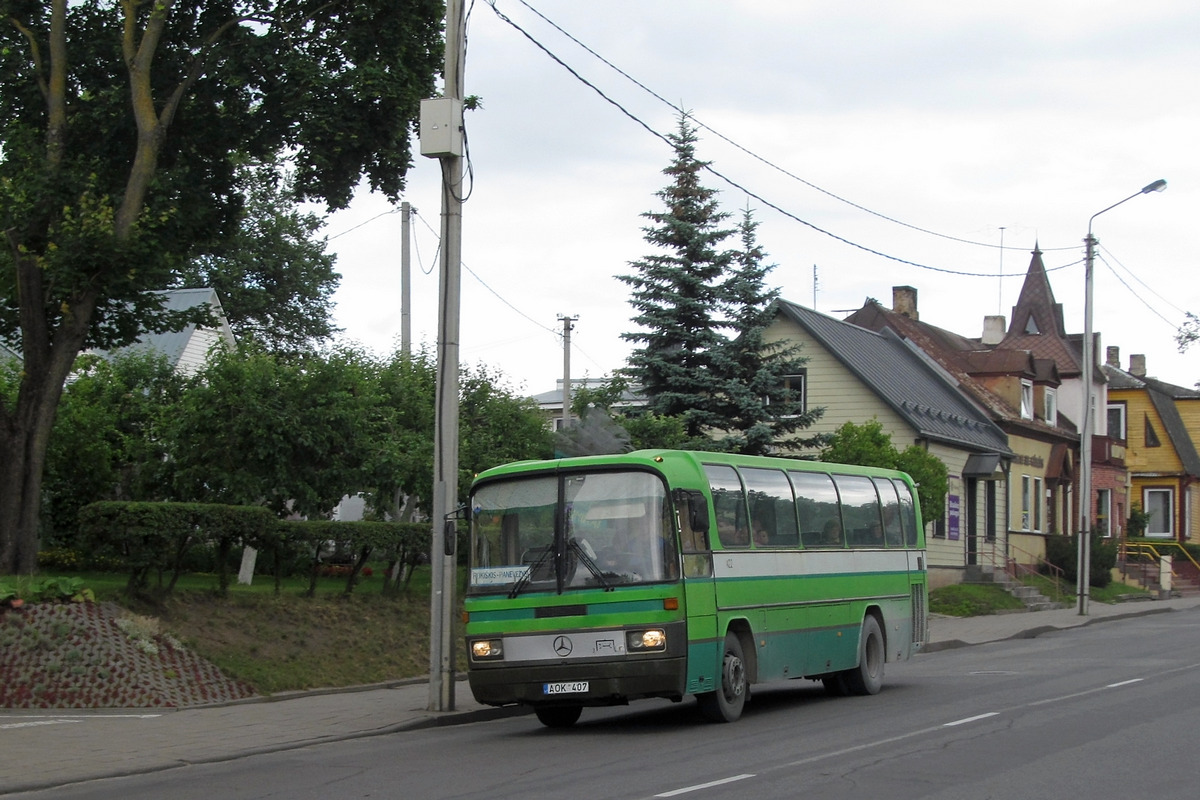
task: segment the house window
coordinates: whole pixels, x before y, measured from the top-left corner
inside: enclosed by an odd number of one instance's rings
[[[933,534],[934,538],[940,538],[945,539],[947,536],[947,524],[945,514],[934,521]]]
[[[1021,381],[1021,407],[1020,411],[1022,419],[1033,419],[1034,415],[1033,394],[1033,385],[1031,381],[1023,379]]]
[[[989,542],[995,542],[997,533],[997,496],[996,487],[997,481],[984,481],[985,487],[985,539]]]
[[[1144,442],[1146,447],[1160,447],[1161,443],[1154,427],[1147,413],[1144,423]]]
[[[1143,508],[1150,515],[1145,533],[1147,537],[1173,538],[1174,505],[1173,500],[1173,490],[1169,488],[1145,489],[1143,493]]]
[[[1057,418],[1057,394],[1055,388],[1047,387],[1044,390],[1044,418],[1047,423],[1055,426]]]
[[[1037,531],[1041,531],[1043,527],[1043,507],[1044,501],[1043,488],[1043,479],[1036,476],[1033,480],[1033,509],[1032,507],[1033,521],[1032,530]]]
[[[1123,441],[1127,439],[1126,424],[1126,407],[1125,403],[1112,403],[1107,406],[1107,428],[1109,437]]]
[[[798,404],[797,413],[805,413],[807,406],[806,390],[807,386],[807,372],[800,372],[783,376],[781,383],[776,394],[777,402],[789,401]],[[768,396],[764,400],[765,405],[770,405],[772,399]]]
[[[1111,505],[1112,491],[1108,489],[1097,489],[1094,530],[1109,539],[1113,534],[1111,523]]]
[[[1032,500],[1032,482],[1030,476],[1022,475],[1022,501],[1021,530],[1030,531]]]

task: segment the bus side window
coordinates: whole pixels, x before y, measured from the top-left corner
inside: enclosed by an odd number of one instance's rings
[[[739,477],[735,469],[729,466],[705,464],[704,468],[710,482],[716,519],[718,538],[723,547],[748,547],[750,543],[750,533],[744,491]]]
[[[900,503],[901,517],[906,545],[912,547],[918,546],[919,538],[917,519],[913,495],[907,484],[899,480],[894,480],[893,483],[898,492]]]
[[[794,488],[802,541],[805,547],[840,547],[844,543],[838,494],[831,477],[826,474],[814,472],[789,471],[788,476]]]
[[[886,545],[890,547],[899,547],[904,545],[904,540],[899,501],[895,486],[891,480],[884,478],[873,478],[883,504],[883,532]]]
[[[794,497],[790,484],[783,470],[745,467],[739,470],[745,483],[750,504],[753,535],[755,547],[795,547],[799,541]]]

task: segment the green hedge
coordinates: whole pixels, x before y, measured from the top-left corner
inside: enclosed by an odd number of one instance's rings
[[[406,523],[310,521],[286,521],[279,524],[280,537],[284,545],[293,544],[307,550],[310,558],[310,582],[307,594],[311,597],[315,592],[317,577],[327,549],[341,547],[354,555],[344,594],[350,594],[364,565],[372,557],[389,562],[383,584],[384,593],[396,592],[411,575],[411,570],[428,552],[431,536],[430,524]],[[397,567],[402,568],[402,574],[397,573]]]
[[[189,553],[201,545],[215,550],[219,589],[223,595],[228,589],[230,556],[234,549],[247,546],[271,555],[277,593],[285,566],[301,557],[308,564],[310,576],[309,595],[315,593],[317,574],[330,545],[343,545],[356,555],[344,592],[349,595],[366,560],[374,555],[389,562],[388,576],[384,581],[384,592],[396,591],[428,549],[431,528],[428,524],[312,521],[279,521],[266,508],[189,503],[107,502],[92,503],[80,511],[80,533],[93,558],[113,559],[130,572],[126,590],[130,595],[151,592],[150,575],[157,572],[159,579],[153,593],[163,596],[170,594],[188,562]],[[171,576],[164,584],[163,575]]]
[[[80,512],[80,534],[93,555],[119,559],[130,573],[126,591],[130,595],[148,592],[150,573],[158,572],[160,593],[166,595],[172,591],[191,548],[202,543],[212,544],[216,550],[220,592],[225,593],[228,585],[228,555],[236,545],[256,546],[269,538],[278,521],[266,508],[192,503],[164,503],[104,501],[85,506]],[[161,578],[164,573],[170,573],[169,581],[164,587]]]

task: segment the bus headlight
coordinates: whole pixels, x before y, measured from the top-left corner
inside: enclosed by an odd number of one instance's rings
[[[476,640],[471,643],[471,655],[473,660],[481,661],[488,660],[496,660],[502,658],[503,654],[502,640],[498,639],[490,640]]]
[[[655,628],[646,630],[628,631],[626,635],[627,641],[627,651],[632,652],[662,651],[666,649],[666,636],[664,630]]]

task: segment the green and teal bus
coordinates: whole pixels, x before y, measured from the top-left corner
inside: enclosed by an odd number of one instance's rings
[[[573,726],[584,707],[623,704],[637,698],[696,696],[703,715],[716,721],[738,720],[753,683],[800,678],[819,679],[831,694],[876,694],[881,687],[885,662],[911,658],[927,636],[924,533],[914,485],[907,474],[891,470],[778,458],[649,449],[628,454],[513,463],[482,472],[471,486],[469,568],[464,617],[471,692],[479,702],[491,705],[527,704],[547,727]]]

